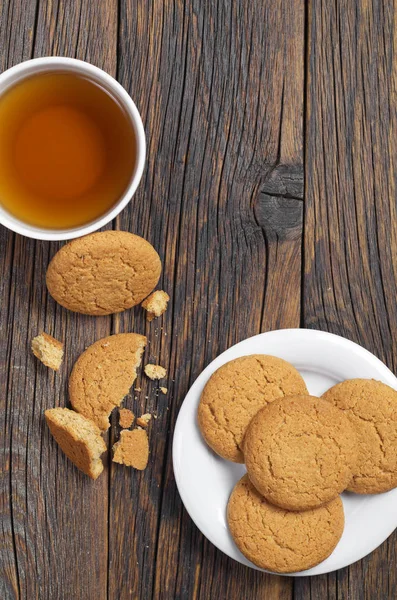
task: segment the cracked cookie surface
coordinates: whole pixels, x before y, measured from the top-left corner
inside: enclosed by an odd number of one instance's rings
[[[201,432],[208,445],[220,456],[234,462],[244,462],[242,447],[245,432],[252,418],[258,411],[276,398],[296,394],[308,394],[304,380],[297,370],[289,363],[274,356],[257,354],[240,357],[227,363],[219,368],[209,379],[202,393],[198,410],[198,421]]]
[[[64,307],[75,312],[93,315],[105,315],[120,312],[138,304],[151,292],[158,282],[161,271],[161,262],[157,253],[150,243],[138,236],[124,231],[106,231],[88,235],[82,238],[73,240],[61,248],[52,259],[47,270],[46,279],[47,288],[52,297]]]
[[[351,480],[357,461],[357,439],[353,428],[343,412],[321,399],[310,396],[296,396],[288,398],[278,399],[257,413],[251,422],[247,430],[244,443],[244,453],[248,476],[255,487],[268,501],[284,509],[298,511],[318,507],[335,498],[346,488]]]
[[[124,333],[109,336],[99,340],[87,348],[76,361],[69,380],[69,392],[71,403],[74,409],[93,421],[103,432],[109,428],[109,415],[116,406],[120,406],[123,399],[128,393],[136,378],[136,369],[140,365],[143,352],[146,345],[146,337],[135,333]]]
[[[351,379],[335,385],[322,396],[326,400],[343,411],[354,428],[358,439],[358,463],[352,479],[348,486],[348,490],[357,493],[366,494],[381,493],[397,487],[397,391],[379,381],[368,379]]]
[[[227,519],[231,534],[240,551],[252,562],[261,568],[280,573],[296,572],[308,569],[320,563],[330,555],[336,546],[343,532],[344,526],[344,515],[342,502],[340,496],[321,507],[301,512],[290,512],[277,507],[267,502],[256,490],[246,475],[235,485],[229,500],[227,510]]]

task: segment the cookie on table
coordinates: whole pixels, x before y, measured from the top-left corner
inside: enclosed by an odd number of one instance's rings
[[[141,306],[147,311],[147,320],[150,321],[162,315],[166,311],[169,300],[169,295],[165,291],[161,290],[156,290],[142,302]]]
[[[120,312],[139,304],[151,292],[158,282],[161,271],[161,262],[157,253],[150,243],[138,236],[124,231],[104,231],[73,240],[61,248],[52,259],[47,270],[46,281],[47,287],[51,295],[56,301],[69,310],[90,315],[105,315]]]
[[[33,354],[46,366],[56,371],[58,371],[62,363],[64,354],[63,343],[44,332],[42,332],[32,340],[31,347]]]
[[[150,413],[146,413],[137,418],[136,423],[136,424],[142,428],[147,428],[152,418],[152,416]]]
[[[148,363],[144,368],[144,371],[147,376],[148,377],[153,380],[159,380],[165,378],[167,373],[166,369],[160,365],[157,365]]]
[[[231,461],[242,463],[244,459],[242,446],[245,432],[253,416],[262,408],[277,398],[297,394],[307,394],[307,388],[301,375],[291,364],[277,357],[266,355],[257,354],[240,357],[227,363],[219,368],[209,379],[202,393],[198,409],[198,422],[202,435],[209,446],[220,456]]]
[[[230,532],[237,546],[244,556],[260,568],[279,573],[289,573],[301,571],[311,568],[323,561],[333,552],[342,535],[344,527],[344,514],[342,501],[339,497],[318,508],[300,512],[289,512],[273,505],[261,496],[245,475],[235,486],[228,502],[227,517]]]
[[[123,399],[128,393],[136,378],[136,371],[140,364],[146,343],[146,337],[135,333],[124,333],[109,336],[101,339],[90,346],[80,355],[73,368],[69,381],[69,393],[71,402],[74,409],[94,422],[103,432],[109,428],[109,415],[114,408],[120,406]]]
[[[136,429],[132,430],[123,430],[120,434],[120,441],[113,445],[114,455],[112,461],[117,463],[132,467],[139,470],[144,470],[147,466],[149,454],[149,447],[147,434],[144,429]]]
[[[126,408],[120,408],[119,411],[119,426],[124,429],[128,429],[132,424],[135,418],[135,416],[133,412]]]
[[[346,415],[355,431],[358,439],[358,465],[348,486],[348,490],[360,494],[371,494],[385,492],[397,487],[397,391],[379,381],[368,379],[351,379],[335,385],[321,397],[342,411]]]
[[[244,455],[249,478],[258,491],[270,502],[284,509],[296,511],[311,509],[322,505],[334,499],[347,488],[357,464],[357,439],[354,430],[346,416],[339,410],[322,399],[309,396],[295,396],[276,400],[258,412],[252,420],[247,430],[244,443]]]
[[[100,457],[107,449],[99,429],[93,422],[81,415],[73,411],[66,408],[53,408],[45,411],[45,415],[46,421],[51,433],[60,447],[66,455],[80,470],[93,479],[96,479],[103,472],[103,463]]]

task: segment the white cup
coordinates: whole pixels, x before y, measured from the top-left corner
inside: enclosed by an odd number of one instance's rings
[[[11,230],[27,237],[43,240],[61,240],[70,239],[82,236],[97,230],[108,223],[124,209],[134,194],[140,182],[145,164],[146,148],[145,134],[142,121],[136,105],[123,87],[112,77],[102,70],[86,62],[75,59],[63,57],[43,57],[23,62],[7,70],[0,75],[0,96],[8,88],[35,74],[56,71],[71,72],[82,75],[99,84],[113,95],[124,109],[130,120],[136,139],[136,149],[137,157],[128,187],[113,207],[100,217],[88,223],[78,227],[66,229],[51,229],[36,227],[18,219],[11,214],[0,204],[0,223]]]

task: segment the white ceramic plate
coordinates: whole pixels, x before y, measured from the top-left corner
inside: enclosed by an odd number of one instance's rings
[[[356,344],[339,336],[320,331],[301,329],[286,329],[264,333],[238,343],[219,356],[202,372],[189,391],[179,412],[173,439],[173,463],[176,483],[183,502],[192,519],[204,535],[218,548],[233,559],[253,568],[257,568],[241,554],[231,538],[226,521],[226,508],[229,496],[235,484],[245,472],[245,465],[233,464],[215,455],[203,441],[198,428],[196,414],[201,393],[205,384],[213,372],[223,364],[238,357],[256,353],[271,354],[291,362],[301,373],[311,394],[319,396],[337,382],[353,378],[375,378],[397,389],[397,379],[383,363],[368,351]],[[365,496],[346,493],[342,495],[345,513],[345,528],[342,538],[330,557],[312,569],[291,575],[315,575],[327,573],[347,566],[367,555],[380,545],[397,527],[397,489],[387,493],[370,496]]]

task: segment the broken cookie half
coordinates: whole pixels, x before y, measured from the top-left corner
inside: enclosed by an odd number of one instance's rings
[[[102,472],[104,467],[100,457],[107,449],[99,429],[93,422],[81,415],[73,411],[66,408],[54,408],[45,411],[45,415],[46,421],[52,435],[60,447],[69,459],[84,473],[95,480]]]
[[[123,399],[128,393],[136,378],[136,371],[140,364],[142,355],[147,341],[146,337],[135,333],[123,333],[109,336],[99,340],[93,344],[79,357],[74,366],[69,381],[69,392],[72,405],[75,410],[94,422],[101,431],[106,431],[110,426],[109,417],[112,410],[120,405]]]

